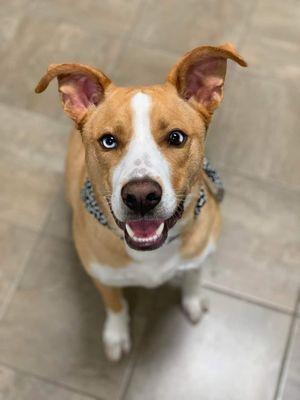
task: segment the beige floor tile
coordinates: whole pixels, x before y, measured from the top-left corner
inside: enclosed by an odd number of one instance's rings
[[[174,305],[174,299],[159,308],[148,330],[125,398],[129,400],[141,399],[146,400],[151,399],[196,400],[200,399],[207,400],[222,400],[226,399],[237,400],[272,400],[288,328],[289,317],[251,304],[242,302],[207,290],[205,294],[210,300],[210,312],[206,314],[201,323],[195,326],[188,323],[178,306]],[[162,289],[161,298],[165,296]]]
[[[0,19],[1,23],[0,26],[0,35],[1,39],[0,44],[0,48],[1,60],[5,56],[5,52],[9,49],[19,29],[27,9],[30,4],[31,0],[12,0],[8,2],[2,2],[0,9]]]
[[[11,0],[0,6],[0,73],[3,78],[0,89],[0,112],[2,125],[0,147],[0,308],[7,305],[0,329],[0,395],[0,400],[86,400],[94,398],[119,399],[139,349],[116,366],[105,361],[101,343],[101,329],[104,313],[100,297],[79,264],[71,239],[71,212],[64,199],[63,166],[70,125],[61,108],[55,82],[42,95],[33,94],[34,87],[49,63],[73,61],[93,64],[103,70],[119,85],[160,83],[179,56],[194,46],[232,41],[249,63],[248,69],[229,66],[224,102],[211,125],[207,152],[224,177],[227,194],[222,209],[224,219],[223,230],[217,251],[205,265],[204,281],[207,286],[288,310],[292,310],[300,283],[300,220],[299,191],[300,187],[299,128],[299,90],[296,84],[300,75],[299,61],[300,7],[298,0],[216,1],[169,1],[117,0],[107,1]],[[151,317],[126,399],[267,400],[273,397],[290,321],[287,315],[206,290],[210,303],[210,312],[198,327],[189,325],[179,310],[179,292],[164,287],[158,290],[126,289],[133,319],[134,344],[138,344],[143,334],[147,318]],[[299,399],[299,325],[289,355],[283,400]],[[16,291],[12,290],[21,277],[26,263],[26,270]],[[32,254],[37,239],[39,244]]]
[[[114,60],[120,49],[121,37],[101,33],[70,21],[45,15],[37,18],[34,13],[22,20],[22,25],[10,47],[1,63],[0,72],[5,78],[0,87],[0,101],[25,108],[62,119],[64,118],[57,92],[57,86],[54,82],[45,93],[38,95],[33,92],[37,83],[46,70],[49,64],[64,62],[79,62],[93,65],[105,71],[109,70],[110,65]]]
[[[256,3],[255,10],[252,17],[252,21],[256,31],[260,31],[269,36],[279,41],[283,40],[296,43],[299,42],[300,25],[299,27],[300,9],[299,2],[296,0],[286,0],[284,4],[281,0],[258,0]]]
[[[0,317],[1,317],[5,307],[9,301],[15,286],[25,266],[31,252],[37,239],[37,234],[29,230],[1,221],[0,224],[0,300]]]
[[[296,301],[297,291],[300,286],[300,272],[299,268],[300,250],[300,241],[299,237],[300,225],[300,214],[299,193],[285,192],[273,185],[223,171],[222,173],[227,191],[222,207],[223,223],[221,238],[216,251],[206,262],[204,268],[204,278],[205,282],[261,301],[292,310]]]
[[[35,399],[40,400],[90,400],[94,399],[91,397],[75,393],[66,389],[59,387],[47,382],[38,379],[29,375],[17,372],[7,367],[0,365],[0,400],[31,400]]]
[[[0,152],[0,179],[2,187],[0,195],[0,217],[4,220],[36,230],[40,230],[49,211],[49,207],[62,182],[64,166],[64,156],[68,134],[68,129],[66,125],[54,121],[43,116],[1,104],[0,111],[2,123],[5,128],[1,131]]]
[[[127,369],[130,364],[133,353],[116,366],[106,361],[102,348],[101,339],[101,329],[104,317],[104,309],[99,295],[80,265],[77,258],[72,244],[45,235],[43,240],[30,260],[29,265],[3,321],[0,328],[0,362],[14,366],[54,381],[65,384],[75,389],[109,400],[117,399],[122,389],[123,381],[127,376]],[[142,332],[145,319],[135,313],[132,320],[133,340],[136,345]]]
[[[292,340],[292,344],[291,353],[287,362],[288,370],[284,387],[282,398],[282,400],[298,400],[300,396],[300,321],[298,318],[297,325],[295,335]]]
[[[0,116],[5,129],[1,130],[1,136],[0,149],[8,158],[13,159],[17,162],[26,164],[38,169],[42,172],[64,173],[64,162],[66,153],[66,149],[72,125],[67,122],[62,123],[33,112],[10,106],[0,102]]]
[[[202,44],[219,44],[222,42],[231,41],[237,43],[243,31],[251,9],[251,2],[245,2],[238,0],[233,0],[222,2],[206,0],[200,2],[195,0],[191,0],[183,2],[179,0],[173,1],[156,2],[154,5],[150,0],[146,5],[133,33],[132,37],[140,41],[146,45],[160,49],[177,52],[184,52]]]
[[[38,231],[41,229],[46,220],[52,202],[57,190],[57,184],[62,182],[61,174],[55,173],[40,172],[29,164],[23,164],[9,158],[0,151],[1,156],[0,163],[0,179],[2,187],[0,195],[0,218],[7,221]]]
[[[247,74],[248,70],[242,70],[229,77],[225,91],[225,100],[210,131],[207,148],[208,153],[217,165],[224,165],[233,169],[242,171],[248,175],[256,176],[263,179],[270,178],[292,187],[300,188],[300,176],[298,172],[300,168],[300,160],[297,149],[300,145],[300,138],[298,134],[298,118],[299,91],[296,87],[277,81],[264,79]]]
[[[144,48],[144,46],[135,42],[130,42],[124,49],[119,60],[112,73],[111,77],[116,84],[125,86],[134,85],[144,85],[155,84],[164,82],[170,69],[180,56],[180,54],[176,55],[173,55],[161,50]]]
[[[300,17],[300,3],[296,0],[288,0],[284,2],[280,0],[259,0],[251,21],[245,40],[241,47],[243,52],[247,58],[251,67],[252,71],[265,77],[282,78],[291,80],[292,83],[299,79],[300,73],[299,37],[300,33],[299,19]]]
[[[66,186],[64,182],[63,182],[59,189],[58,193],[51,206],[48,217],[47,223],[44,228],[46,233],[55,236],[55,237],[64,239],[69,241],[73,241],[72,234],[72,216],[71,207],[68,203],[66,197]]]
[[[45,0],[41,1],[35,0],[32,8],[35,16],[42,19],[46,17],[53,20],[64,21],[83,27],[87,30],[100,34],[107,33],[116,36],[121,36],[130,29],[138,11],[141,0],[133,0],[129,1],[117,0],[107,0],[101,1],[87,0],[84,2],[68,0],[63,1],[57,0]]]
[[[249,34],[241,46],[241,52],[247,59],[252,73],[262,76],[262,78],[267,79],[269,78],[290,81],[292,85],[300,76],[299,57],[299,44],[273,38],[266,36],[263,33],[256,32]]]

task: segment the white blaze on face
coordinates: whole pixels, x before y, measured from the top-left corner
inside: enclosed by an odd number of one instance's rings
[[[123,220],[123,210],[125,206],[122,201],[121,196],[121,188],[128,182],[133,179],[141,179],[149,177],[155,180],[161,185],[163,192],[161,203],[158,207],[168,218],[172,215],[176,208],[176,197],[171,182],[170,168],[168,162],[165,158],[157,145],[151,132],[150,116],[151,104],[151,97],[141,92],[134,94],[131,100],[133,133],[130,144],[126,153],[118,165],[113,172],[112,181],[113,190],[112,199],[112,207],[115,214],[118,219]]]

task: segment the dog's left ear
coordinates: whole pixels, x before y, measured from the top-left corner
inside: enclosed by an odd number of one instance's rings
[[[97,106],[104,98],[106,89],[111,83],[109,78],[96,68],[82,64],[71,64],[50,64],[46,73],[41,79],[35,89],[36,93],[42,93],[47,87],[52,79],[57,78],[59,91],[64,110],[68,116],[72,119],[79,125],[81,124],[85,117],[89,108],[93,106]]]
[[[210,114],[217,108],[223,97],[223,87],[225,78],[227,63],[227,59],[231,59],[246,68],[247,64],[239,55],[232,44],[227,43],[218,47],[206,46],[199,47],[189,52],[178,61],[168,74],[167,81],[174,85],[178,92],[179,96],[192,103],[195,102],[205,107]]]

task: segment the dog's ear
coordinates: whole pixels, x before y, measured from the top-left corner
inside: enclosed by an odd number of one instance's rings
[[[217,108],[223,97],[223,86],[225,78],[227,63],[227,59],[231,59],[246,68],[247,64],[239,55],[232,44],[227,43],[217,47],[207,46],[203,46],[196,48],[185,55],[175,65],[168,74],[167,81],[174,85],[182,98],[196,104],[202,104],[210,114]]]
[[[52,79],[57,78],[58,82],[58,86],[64,110],[78,125],[83,121],[89,107],[98,105],[104,98],[105,89],[110,85],[111,81],[100,71],[90,66],[79,64],[50,64],[46,73],[41,79],[35,89],[36,93],[41,93],[46,89]]]

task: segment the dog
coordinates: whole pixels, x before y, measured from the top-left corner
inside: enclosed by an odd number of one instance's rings
[[[195,323],[200,320],[202,314],[200,268],[205,259],[215,248],[220,232],[220,210],[215,189],[203,167],[206,135],[211,118],[223,97],[223,88],[228,58],[243,67],[248,66],[230,42],[220,46],[201,46],[187,53],[172,67],[164,84],[151,86],[129,87],[116,87],[105,74],[91,66],[73,63],[63,64],[51,64],[35,89],[37,93],[44,91],[52,79],[57,78],[61,101],[65,112],[75,123],[75,128],[70,137],[66,163],[67,196],[73,211],[72,223],[74,242],[82,264],[102,296],[106,311],[106,316],[102,336],[106,355],[111,361],[116,361],[129,352],[131,347],[128,306],[122,294],[122,287],[133,286],[156,287],[181,274],[182,306],[189,319]]]

